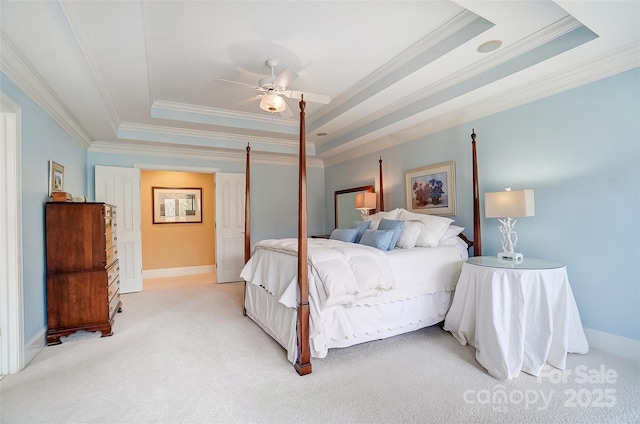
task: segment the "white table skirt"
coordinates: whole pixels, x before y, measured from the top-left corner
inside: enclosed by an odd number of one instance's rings
[[[588,353],[588,345],[565,267],[549,269],[508,269],[474,265],[464,262],[452,305],[446,317],[444,329],[451,332],[461,344],[470,344],[476,348],[476,359],[492,376],[501,379],[517,377],[521,371],[537,376],[546,362],[560,369],[565,369],[567,353]]]

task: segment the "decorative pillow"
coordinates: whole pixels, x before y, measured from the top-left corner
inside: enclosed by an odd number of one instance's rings
[[[384,251],[388,250],[388,247],[395,231],[387,230],[374,230],[368,229],[364,231],[364,232],[359,243],[360,244],[366,245],[377,248]]]
[[[353,229],[357,229],[357,234],[356,238],[355,243],[359,243],[360,240],[365,230],[370,228],[369,227],[372,221],[354,221],[351,227]]]
[[[451,219],[434,215],[413,213],[406,210],[402,209],[397,219],[406,220],[418,220],[424,223],[424,226],[416,242],[416,246],[423,247],[433,247],[437,246],[440,240],[452,222],[455,222]]]
[[[387,249],[388,250],[393,250],[396,246],[396,244],[401,233],[404,225],[404,221],[398,220],[393,220],[382,218],[378,226],[378,230],[392,230],[394,233]]]
[[[464,227],[461,227],[451,224],[445,232],[440,241],[452,238],[458,236],[464,229]]]
[[[401,248],[412,248],[416,246],[416,242],[425,224],[421,221],[415,220],[409,221],[404,221],[405,223],[399,238],[397,242],[396,247]]]
[[[397,208],[395,210],[389,211],[378,212],[378,213],[371,215],[366,218],[366,221],[371,221],[371,225],[368,229],[377,230],[381,219],[384,218],[393,220],[397,219],[401,209]]]
[[[330,235],[330,239],[353,243],[355,242],[357,237],[358,231],[357,229],[334,229]]]

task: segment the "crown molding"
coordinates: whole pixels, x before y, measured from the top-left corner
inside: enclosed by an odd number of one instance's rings
[[[416,72],[438,57],[444,54],[443,48],[447,47],[450,51],[481,33],[494,26],[494,24],[470,11],[465,9],[447,22],[390,60],[359,83],[343,93],[322,109],[322,114],[318,115],[308,126],[309,132],[314,132],[319,128],[356,107],[371,96],[396,83],[404,77]],[[327,144],[331,140],[323,139],[322,144]]]
[[[380,110],[351,123],[350,125],[343,127],[339,133],[334,133],[331,138],[324,139],[320,142],[316,143],[316,147],[321,150],[323,145],[330,143],[341,137],[345,137],[351,132],[364,128],[367,123],[371,123],[402,110],[431,97],[440,95],[460,85],[513,60],[517,60],[521,56],[530,51],[554,40],[582,26],[574,17],[567,16],[551,24],[528,37],[510,45],[493,54],[487,56],[476,63],[451,73],[445,77],[432,82],[424,87],[405,97],[388,105],[384,110]]]
[[[470,11],[465,9],[446,23],[402,52],[397,55],[369,75],[364,79],[331,101],[328,107],[323,108],[324,113],[316,118],[316,120],[322,119],[325,115],[329,115],[333,110],[338,108],[372,86],[376,86],[390,75],[400,71],[413,61],[416,60],[427,51],[477,20],[482,18]]]
[[[92,153],[100,153],[164,157],[213,161],[242,162],[246,161],[246,150],[230,150],[192,146],[169,145],[162,143],[127,141],[117,141],[113,142],[97,141],[92,143],[88,151]],[[251,162],[280,166],[297,166],[299,161],[297,155],[255,151],[251,149]],[[307,156],[307,163],[308,167],[324,168],[324,162],[320,159]]]
[[[256,113],[243,112],[209,107],[162,100],[157,100],[153,102],[152,108],[157,108],[202,115],[207,115],[227,118],[249,120],[268,124],[273,122],[298,129],[298,121],[295,119]]]
[[[85,23],[79,10],[76,2],[59,1],[59,4],[66,18],[70,28],[82,53],[90,71],[91,77],[97,86],[106,109],[108,122],[114,132],[115,132],[121,120],[114,103],[112,95],[105,78],[90,37],[87,32]]]
[[[86,149],[91,145],[91,138],[86,130],[80,125],[60,99],[46,83],[30,64],[21,56],[4,34],[0,33],[0,70],[12,81],[32,100],[70,135],[74,141]]]
[[[219,109],[205,106],[166,101],[162,100],[156,100],[151,107],[151,117],[200,124],[248,129],[265,133],[278,134],[293,136],[297,134],[299,125],[297,120],[268,115],[264,113],[251,113]]]
[[[337,148],[331,151],[331,155],[319,155],[324,161],[325,168],[366,155],[380,152],[392,147],[456,126],[529,103],[636,68],[640,67],[640,47],[635,43],[630,43],[619,48],[584,62],[578,67],[572,66],[558,72],[552,77],[542,76],[536,80],[522,84],[498,95],[487,97],[464,106],[463,110],[458,109],[427,120],[423,123],[401,131],[343,149]]]
[[[477,119],[510,109],[588,84],[635,68],[640,67],[640,47],[635,43],[631,43],[584,62],[578,66],[573,65],[557,71],[552,77],[545,75],[513,88],[506,92],[476,101],[465,106],[463,111],[458,110],[448,113],[424,123],[396,133],[398,137],[407,141]]]
[[[120,125],[117,133],[119,139],[136,140],[142,140],[180,144],[187,138],[194,139],[200,139],[213,147],[232,149],[236,149],[239,144],[243,146],[249,143],[256,146],[254,149],[267,152],[297,154],[299,141],[279,138],[216,132],[212,131],[169,127],[125,122]],[[306,146],[309,155],[315,155],[315,147],[313,143],[307,141]]]

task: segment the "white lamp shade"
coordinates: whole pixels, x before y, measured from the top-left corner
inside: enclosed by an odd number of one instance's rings
[[[488,218],[527,217],[535,215],[534,191],[527,189],[528,190],[506,191],[489,193],[485,193],[485,217]]]
[[[270,92],[262,97],[260,104],[260,108],[266,111],[271,112],[281,112],[285,110],[286,106],[284,99],[280,96],[272,92]]]
[[[370,210],[376,208],[376,194],[371,192],[365,192],[363,193],[359,193],[355,195],[354,201],[354,205],[355,209],[361,209]]]

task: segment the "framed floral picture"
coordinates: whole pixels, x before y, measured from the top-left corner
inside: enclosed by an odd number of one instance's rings
[[[201,205],[202,193],[202,188],[182,188],[152,187],[153,195],[153,224],[180,223],[202,223],[202,209]]]
[[[418,213],[441,215],[456,215],[455,165],[452,161],[444,163],[406,171],[406,188],[407,210]]]

